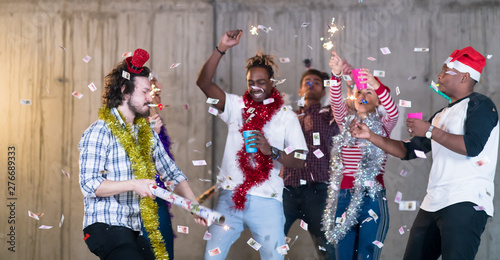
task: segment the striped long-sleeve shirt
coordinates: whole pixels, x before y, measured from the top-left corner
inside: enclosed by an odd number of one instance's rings
[[[359,161],[361,160],[362,154],[358,146],[343,146],[341,152],[344,168],[343,177],[340,189],[348,189],[353,188],[354,175],[357,171]],[[381,104],[385,109],[387,113],[381,117],[382,122],[387,136],[389,136],[396,124],[399,116],[398,110],[391,96],[388,88],[379,81],[380,87],[375,91],[379,99]],[[340,128],[342,127],[345,122],[345,118],[347,114],[347,107],[342,97],[340,79],[332,78],[333,80],[337,80],[339,85],[330,87],[330,102],[334,115],[335,120]],[[383,176],[384,171],[382,169],[381,172],[375,179],[384,187]],[[382,166],[385,169],[385,160]]]

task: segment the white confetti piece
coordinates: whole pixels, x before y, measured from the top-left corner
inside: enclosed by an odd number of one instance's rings
[[[375,61],[376,59],[373,57],[368,57],[367,59],[371,61]]]
[[[91,91],[94,92],[97,88],[94,83],[90,83],[88,86]]]
[[[313,49],[313,47],[309,45],[306,46],[311,49],[312,51]]]
[[[396,94],[399,95],[400,94],[400,90],[398,85],[395,89],[396,89]]]
[[[208,240],[206,241],[211,240],[212,236],[211,233],[210,233],[207,231],[206,231],[203,237],[203,240]]]
[[[285,82],[287,80],[285,79],[281,79],[279,80],[273,79],[270,80],[274,83],[274,86],[276,86],[281,84]]]
[[[292,145],[289,146],[284,149],[284,150],[286,154],[290,154],[293,150],[294,152],[294,149]]]
[[[303,22],[301,25],[302,29],[303,28],[309,27],[307,26],[311,23],[306,22]]]
[[[491,59],[493,55],[489,54],[487,55],[487,59]]]
[[[207,142],[205,146],[208,148],[208,147],[212,145],[212,142],[210,141],[208,142]]]
[[[122,55],[122,57],[126,58],[127,57],[133,56],[133,53],[131,52],[124,52]]]
[[[401,226],[398,231],[399,231],[400,235],[403,235],[405,232],[404,228],[406,228],[406,225],[402,226]]]
[[[130,73],[124,70],[122,72],[122,78],[124,78],[128,80],[130,80]]]
[[[400,99],[399,102],[399,106],[404,107],[410,108],[411,106],[411,101],[404,100]]]
[[[199,178],[200,181],[205,182],[211,182],[211,180],[209,179],[205,179]]]
[[[399,204],[399,210],[402,211],[415,211],[417,206],[417,202],[415,201],[400,201]]]
[[[299,180],[300,185],[306,185],[307,183],[307,181],[302,179]]]
[[[338,85],[336,80],[324,80],[324,87],[329,87],[336,86]]]
[[[294,158],[296,158],[302,160],[306,160],[306,155],[298,152],[295,152],[294,154]]]
[[[274,102],[274,98],[269,98],[264,100],[263,99],[263,104],[266,105],[270,104]]]
[[[65,175],[69,180],[70,176],[70,173],[66,171],[63,169],[61,169],[63,175]]]
[[[414,150],[415,155],[420,158],[425,158],[423,159],[427,158],[424,152],[420,150]]]
[[[381,242],[376,240],[373,242],[372,241],[373,244],[380,248],[381,248],[385,245]]]
[[[250,238],[247,242],[247,244],[253,248],[253,249],[257,251],[261,248],[261,244],[260,244],[252,238]]]
[[[257,28],[265,32],[266,33],[270,32],[268,31],[270,30],[266,27],[262,25],[258,25],[258,27]]]
[[[181,63],[173,63],[170,67],[170,69],[177,68],[179,66],[180,66]]]
[[[321,251],[326,251],[326,248],[322,247],[323,246],[318,246],[318,249]]]
[[[91,57],[87,55],[83,58],[83,60],[86,64],[87,63],[91,60]]]
[[[52,226],[42,225],[38,228],[41,229],[47,229],[45,230],[49,229],[52,229]]]
[[[320,133],[318,132],[313,132],[313,145],[316,146],[320,145]]]
[[[400,173],[401,176],[406,177],[408,172],[407,170],[403,169],[402,169]]]
[[[218,109],[217,109],[213,107],[209,107],[208,112],[213,115],[216,116],[217,116],[219,112]]]
[[[300,226],[300,227],[306,231],[308,230],[308,225],[305,221],[301,219]]]
[[[417,76],[412,76],[408,77],[408,80],[412,80],[416,79]]]
[[[61,219],[59,223],[59,228],[63,225],[65,217],[64,218],[64,214],[62,214]]]
[[[486,209],[482,206],[473,206],[473,208],[477,211],[483,211]]]
[[[220,254],[221,252],[220,248],[218,247],[214,249],[208,251],[210,256],[214,256]]]
[[[28,211],[28,213],[29,217],[33,218],[37,220],[41,220],[39,218],[43,216],[45,214],[43,213],[34,213],[30,211]]]
[[[62,50],[66,51],[66,48],[58,44],[56,45],[62,49]]]
[[[429,48],[414,48],[414,52],[428,52],[429,50]]]
[[[30,100],[20,100],[20,104],[23,105],[32,105],[32,101]]]
[[[316,150],[312,153],[319,159],[323,157],[324,157],[324,153],[319,149]]]
[[[76,91],[75,91],[71,94],[74,96],[79,99],[81,99],[83,96],[84,95]]]
[[[287,57],[282,57],[284,58],[279,58],[281,64],[282,63],[290,63],[290,59]]]
[[[345,219],[346,218],[341,217],[337,217],[335,221],[336,224],[340,224],[344,223]]]
[[[352,81],[352,78],[348,75],[342,75],[343,80],[346,81]]]
[[[192,162],[194,166],[202,166],[207,165],[206,161],[204,160],[193,160]]]
[[[369,214],[374,220],[376,222],[378,218],[378,216],[371,208],[368,212]]]
[[[289,246],[286,244],[281,246],[277,248],[276,248],[279,254],[283,255],[287,255],[288,249],[289,251]]]
[[[385,77],[385,71],[381,70],[373,70],[373,75],[376,77]]]
[[[177,227],[177,232],[187,234],[189,234],[189,227],[185,226],[180,226],[179,224]]]
[[[394,202],[396,203],[400,203],[402,199],[402,193],[399,191],[397,191]]]
[[[391,52],[388,47],[387,47],[380,48],[381,51],[383,55],[387,55],[392,53]]]
[[[371,217],[367,217],[366,219],[362,221],[361,225],[374,219]]]
[[[206,103],[216,105],[214,104],[218,104],[219,100],[220,99],[214,99],[209,97],[208,99],[207,97]]]

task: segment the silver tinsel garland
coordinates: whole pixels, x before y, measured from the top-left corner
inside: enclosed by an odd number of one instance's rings
[[[386,153],[367,140],[355,138],[350,135],[349,128],[350,123],[357,117],[354,114],[346,117],[344,125],[341,128],[341,132],[333,138],[333,144],[331,152],[332,156],[330,166],[330,184],[328,192],[327,204],[323,216],[322,223],[325,236],[329,243],[338,243],[350,231],[351,227],[358,223],[357,219],[362,205],[364,195],[367,194],[373,199],[378,191],[382,190],[382,186],[375,179],[382,169],[382,166],[386,159]],[[357,171],[354,175],[353,189],[351,191],[351,200],[344,214],[345,218],[342,222],[336,225],[336,215],[338,198],[340,190],[340,184],[342,180],[344,167],[342,161],[341,149],[345,146],[358,146],[362,154]],[[365,117],[361,122],[368,126],[373,133],[383,136],[387,136],[380,118],[375,112]]]

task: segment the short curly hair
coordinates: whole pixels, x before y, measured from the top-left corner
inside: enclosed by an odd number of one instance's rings
[[[104,89],[102,95],[102,104],[109,108],[117,107],[123,103],[124,95],[129,94],[133,94],[135,87],[135,77],[149,77],[150,73],[150,69],[144,66],[142,72],[136,74],[132,73],[128,70],[126,60],[123,60],[116,65],[105,77],[104,82]],[[127,71],[130,75],[130,81],[122,77],[122,71]],[[124,84],[125,88],[123,93],[121,89]]]
[[[279,75],[279,69],[277,65],[274,61],[274,57],[272,55],[268,55],[264,54],[261,50],[257,52],[255,56],[250,58],[246,61],[247,63],[246,68],[248,73],[250,69],[257,67],[264,68],[267,72],[271,79],[274,75],[274,71],[273,67],[275,68],[278,75]]]

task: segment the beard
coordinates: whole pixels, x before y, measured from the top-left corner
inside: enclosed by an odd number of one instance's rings
[[[150,114],[149,106],[145,111],[141,112],[141,110],[140,112],[141,106],[134,104],[133,105],[132,99],[129,99],[127,103],[127,104],[129,108],[134,114],[134,115],[136,118],[141,117],[145,118],[149,116]],[[149,104],[143,104],[143,106],[147,106]]]

